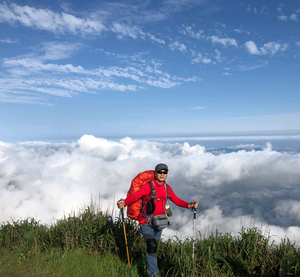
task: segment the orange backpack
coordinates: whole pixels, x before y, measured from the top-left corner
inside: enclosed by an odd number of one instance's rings
[[[127,197],[133,194],[141,188],[141,186],[148,182],[155,179],[153,170],[149,170],[138,174],[131,182],[131,186],[127,194]],[[141,203],[142,199],[139,199],[139,200],[133,203],[127,207],[127,216],[133,220],[137,220],[141,210]]]

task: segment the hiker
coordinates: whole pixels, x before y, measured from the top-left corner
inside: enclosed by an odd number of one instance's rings
[[[139,190],[133,194],[129,195],[126,199],[122,199],[117,202],[118,209],[121,209],[135,202],[140,199],[142,199],[142,203],[146,203],[150,198],[152,192],[155,206],[154,212],[149,210],[153,209],[150,206],[151,202],[150,200],[148,205],[142,205],[140,212],[137,218],[139,222],[140,229],[147,246],[146,256],[147,268],[147,272],[149,276],[158,277],[159,270],[157,264],[157,250],[158,242],[162,234],[162,229],[168,225],[168,221],[165,214],[166,212],[165,206],[168,199],[178,206],[189,209],[193,208],[197,209],[198,205],[198,201],[193,201],[189,203],[182,200],[177,197],[170,186],[166,184],[165,180],[166,180],[168,173],[168,166],[163,163],[156,165],[154,172],[154,180],[143,184]]]

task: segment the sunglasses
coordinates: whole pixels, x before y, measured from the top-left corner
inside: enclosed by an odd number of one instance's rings
[[[168,171],[164,171],[161,170],[156,172],[159,174],[168,174]]]

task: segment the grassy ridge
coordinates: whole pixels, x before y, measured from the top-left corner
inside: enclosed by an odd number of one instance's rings
[[[78,215],[65,217],[50,226],[43,225],[32,219],[3,223],[0,228],[0,276],[129,276],[122,223],[120,219],[114,219],[109,215],[95,210],[95,206],[91,205]],[[181,240],[175,237],[164,241],[160,241],[158,249],[158,262],[161,276],[300,276],[300,248],[286,239],[279,244],[274,243],[269,236],[265,236],[256,228],[243,228],[238,236],[226,234],[215,233],[206,238],[202,237],[195,242],[195,258],[192,257],[192,239],[188,238]],[[132,276],[145,276],[146,266],[144,255],[146,248],[138,227],[132,220],[126,220],[126,229],[132,265]]]
[[[31,253],[25,257],[20,257],[17,252],[5,253],[5,256],[0,257],[0,276],[5,277],[11,276],[12,277],[26,277],[30,276],[43,277],[55,276],[76,277],[91,276],[95,277],[104,276],[110,277],[121,276],[129,276],[128,268],[127,264],[120,260],[120,258],[114,254],[108,253],[104,256],[97,255],[93,253],[90,254],[80,248],[76,250],[63,251],[54,251],[56,250]],[[139,276],[135,266],[132,270],[132,276]]]

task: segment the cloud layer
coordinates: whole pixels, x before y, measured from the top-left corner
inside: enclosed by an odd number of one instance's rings
[[[265,43],[263,46],[258,49],[256,45],[253,41],[247,41],[245,44],[246,50],[251,54],[261,55],[265,55],[270,54],[271,56],[275,54],[279,51],[284,52],[282,51],[286,51],[289,45],[286,43],[283,44],[272,42]]]
[[[68,14],[63,12],[59,14],[47,9],[37,9],[32,7],[26,6],[20,6],[16,4],[11,4],[9,7],[5,4],[0,4],[0,22],[7,22],[12,25],[16,24],[20,24],[27,27],[33,27],[38,29],[43,30],[49,31],[55,33],[62,33],[69,32],[75,34],[88,35],[86,34],[100,33],[107,28],[99,21],[96,21],[92,19],[88,18],[87,19],[75,17],[74,15]]]
[[[242,146],[237,147],[237,152],[217,155],[208,152],[200,145],[191,146],[187,143],[161,143],[142,140],[133,140],[128,137],[116,142],[84,134],[76,143],[57,143],[29,142],[16,144],[0,142],[0,191],[1,211],[0,221],[32,217],[47,223],[51,222],[74,209],[89,203],[91,195],[96,196],[100,193],[102,210],[113,209],[117,199],[125,196],[132,178],[142,171],[154,168],[157,163],[164,162],[168,164],[170,171],[168,182],[179,197],[187,201],[197,199],[200,203],[196,229],[204,233],[215,228],[225,231],[237,232],[241,228],[241,224],[261,227],[269,225],[272,234],[282,238],[286,235],[292,239],[300,239],[300,202],[298,198],[300,191],[300,155],[273,151],[270,143],[263,150],[240,150]],[[192,217],[190,211],[173,206],[172,226],[165,234],[192,235]]]
[[[145,89],[149,86],[168,89],[179,85],[185,82],[194,82],[201,79],[195,76],[184,78],[172,75],[159,69],[162,64],[158,63],[151,59],[146,60],[136,55],[131,56],[125,55],[115,55],[112,53],[106,52],[101,55],[112,56],[118,60],[124,60],[129,64],[126,66],[102,66],[87,69],[80,65],[75,65],[68,63],[62,63],[62,59],[67,59],[76,54],[84,47],[80,44],[76,44],[52,42],[46,42],[35,47],[35,53],[31,53],[17,57],[3,59],[2,65],[6,68],[8,75],[0,79],[0,102],[6,102],[48,104],[45,94],[66,97],[72,97],[81,93],[96,93],[100,90],[133,91]],[[180,45],[175,46],[180,50]]]

